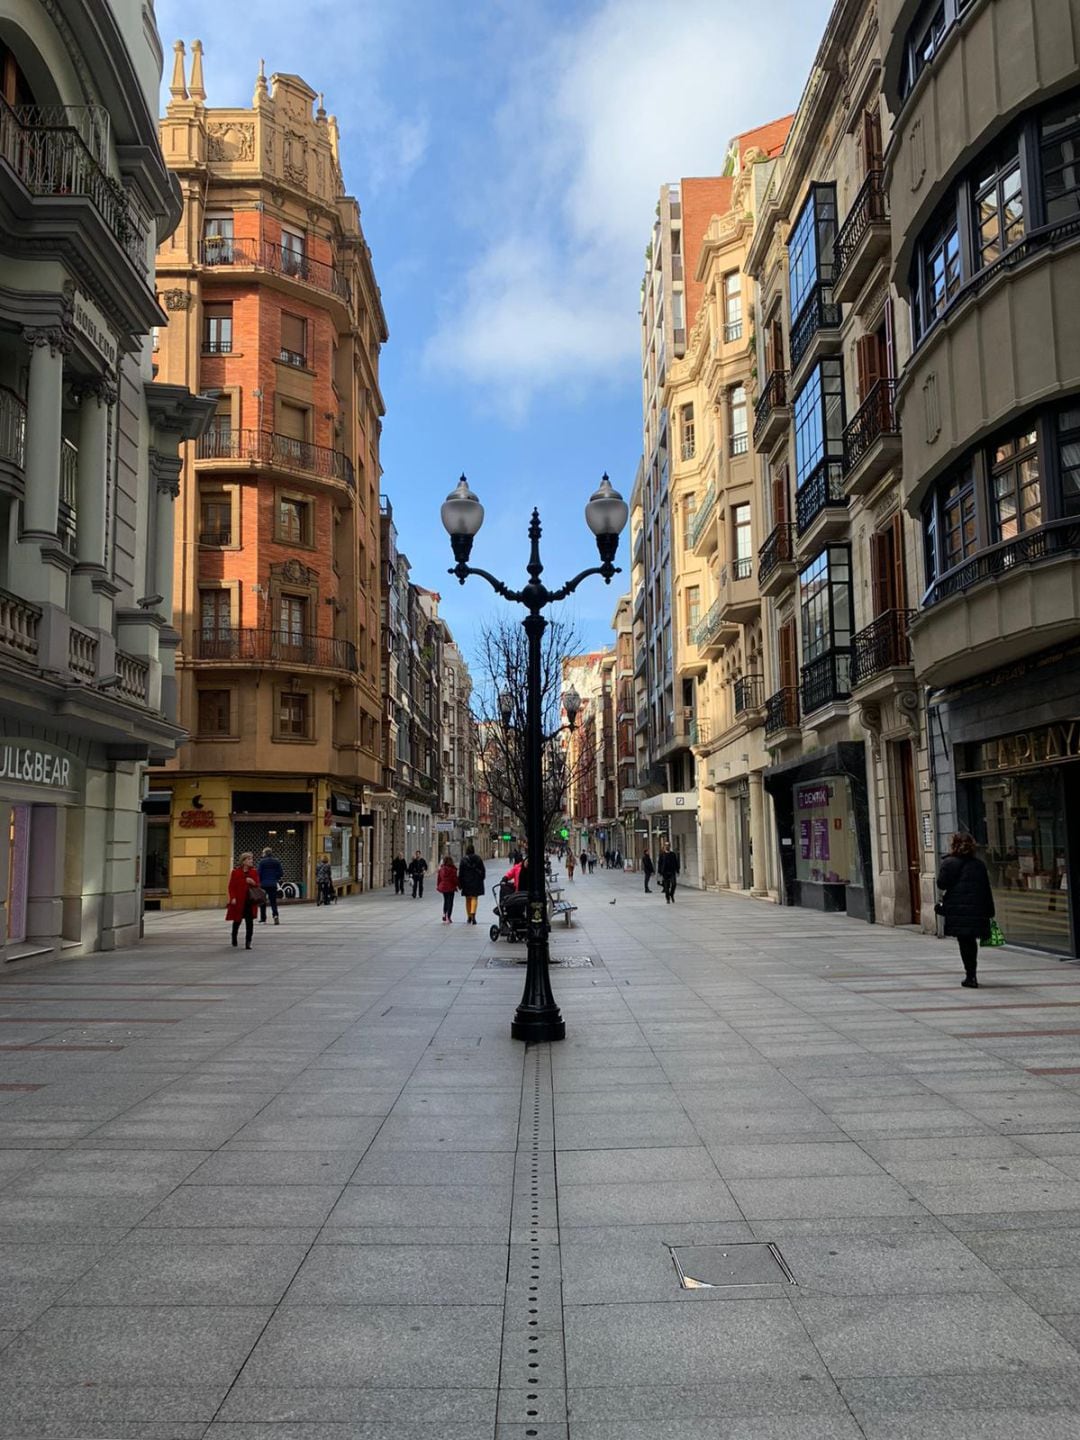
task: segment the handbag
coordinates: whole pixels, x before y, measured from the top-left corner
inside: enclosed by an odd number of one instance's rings
[[[249,883],[249,900],[254,903],[261,905],[267,903],[267,897],[266,892],[262,886]]]
[[[991,948],[1003,946],[1006,942],[1005,937],[996,920],[992,918],[989,937],[982,940],[981,945],[985,948]]]

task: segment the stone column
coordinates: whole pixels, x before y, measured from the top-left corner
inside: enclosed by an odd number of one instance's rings
[[[715,785],[714,793],[716,844],[717,886],[727,888],[730,883],[730,860],[729,845],[728,804],[726,791],[721,785]]]
[[[13,560],[12,588],[27,599],[65,609],[67,601],[67,572],[71,563],[57,542],[60,477],[64,356],[71,351],[71,341],[63,328],[26,328],[22,334],[31,351],[28,387],[21,533]]]
[[[762,776],[759,771],[752,771],[749,776],[750,808],[750,824],[752,855],[752,894],[762,896],[768,892],[768,860],[766,849],[765,799]]]
[[[106,380],[98,380],[79,386],[80,422],[76,498],[76,564],[71,585],[71,611],[74,619],[87,627],[112,632],[111,603],[112,588],[107,582],[105,562],[108,473],[108,429],[110,409],[117,397],[115,388]]]
[[[172,624],[173,610],[175,502],[180,492],[180,475],[183,463],[176,453],[164,455],[153,449],[150,455],[151,474],[155,481],[152,568],[147,571],[147,586],[151,592],[162,597],[156,609],[168,625]]]

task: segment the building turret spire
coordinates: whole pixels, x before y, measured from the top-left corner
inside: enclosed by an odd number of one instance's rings
[[[170,94],[174,101],[186,100],[188,96],[185,73],[185,47],[182,40],[176,40],[174,44],[174,58],[173,73],[170,88]]]
[[[197,39],[192,42],[192,65],[188,93],[191,100],[200,104],[205,102],[206,96],[203,80],[203,46],[201,40]]]

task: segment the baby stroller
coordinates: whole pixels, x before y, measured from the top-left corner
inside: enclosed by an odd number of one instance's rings
[[[511,942],[520,942],[526,940],[528,932],[527,915],[528,895],[515,890],[513,881],[503,880],[500,884],[498,892],[498,902],[493,909],[498,921],[489,927],[489,937],[493,941],[503,938]]]

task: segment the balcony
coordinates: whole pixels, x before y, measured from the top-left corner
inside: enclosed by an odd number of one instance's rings
[[[38,627],[41,616],[41,609],[8,592],[0,590],[0,656],[36,665],[38,652]]]
[[[817,712],[849,698],[851,691],[851,651],[845,648],[830,650],[802,668],[801,677],[801,703],[803,717],[809,717]]]
[[[212,236],[203,240],[199,247],[199,261],[208,268],[229,270],[235,268],[255,269],[302,283],[337,297],[347,304],[351,301],[351,286],[344,271],[334,266],[313,259],[301,253],[268,241],[220,236]]]
[[[232,534],[231,529],[218,529],[216,530],[200,530],[198,542],[200,546],[211,548],[222,548],[232,546]]]
[[[146,277],[147,233],[121,182],[109,175],[62,107],[25,107],[19,112],[0,99],[0,158],[33,198],[77,198],[89,201],[106,227],[141,276]],[[23,114],[32,122],[24,123]]]
[[[896,409],[896,381],[882,378],[871,389],[866,399],[844,431],[845,469],[845,489],[849,495],[865,495],[873,490],[877,482],[900,465],[902,447],[899,418]]]
[[[770,374],[763,390],[755,403],[755,419],[753,435],[754,448],[760,452],[768,453],[790,425],[792,414],[788,384],[788,372],[784,370],[773,370]]]
[[[752,557],[743,557],[730,562],[722,568],[720,576],[720,596],[721,618],[726,624],[742,625],[754,619],[760,614],[760,595],[758,587],[754,582]]]
[[[932,585],[910,627],[914,666],[920,682],[935,686],[946,686],[1080,637],[1080,522],[1074,519],[1054,522],[978,553],[962,565],[943,575]]]
[[[711,743],[712,733],[711,721],[706,717],[695,717],[688,720],[687,729],[687,738],[691,746],[704,746]]]
[[[793,582],[796,572],[794,537],[794,528],[789,522],[776,525],[759,551],[758,588],[761,595],[773,597],[779,594]]]
[[[706,492],[690,526],[688,536],[689,547],[696,556],[706,556],[716,548],[717,539],[715,522],[716,500],[716,485],[710,485]]]
[[[116,654],[116,671],[118,679],[115,692],[120,699],[144,706],[148,704],[149,696],[149,661],[141,657],[133,656],[118,650]]]
[[[878,264],[889,250],[890,240],[889,208],[881,169],[869,173],[858,193],[836,238],[834,248],[835,271],[834,298],[839,303],[850,303],[855,301]]]
[[[751,724],[759,723],[764,719],[766,702],[764,692],[764,681],[762,676],[752,674],[735,679],[733,687],[733,707],[736,718]]]
[[[861,700],[866,700],[872,694],[888,694],[904,684],[910,685],[913,679],[911,649],[909,635],[910,624],[916,613],[912,610],[892,609],[881,614],[868,626],[853,637],[850,673],[850,685],[853,692],[858,691]]]
[[[635,619],[644,614],[645,604],[645,588],[642,584],[635,592],[633,606],[633,615]]]
[[[213,427],[196,442],[196,461],[237,461],[262,464],[323,479],[336,480],[355,490],[355,476],[352,462],[344,453],[272,432]]]
[[[767,743],[775,747],[788,742],[800,736],[798,690],[794,687],[783,687],[766,700],[764,729]]]
[[[639,528],[633,544],[632,553],[632,564],[636,566],[643,563],[645,543],[644,536],[644,528]]]
[[[280,665],[284,667],[306,666],[357,672],[356,648],[352,641],[306,633],[245,628],[225,628],[196,631],[194,635],[194,659],[201,661],[221,662],[230,664],[247,663]]]
[[[703,658],[707,659],[716,657],[730,641],[738,635],[739,625],[724,618],[721,599],[717,599],[697,626],[694,633],[694,643]]]
[[[819,283],[813,290],[792,325],[789,345],[790,349],[792,388],[797,389],[803,372],[810,369],[822,356],[839,353],[840,347],[840,329],[843,307],[833,299],[831,286]]]
[[[99,642],[96,635],[72,623],[69,630],[68,659],[68,667],[74,679],[91,684],[96,680]]]
[[[743,322],[741,318],[732,322],[725,323],[723,330],[723,338],[725,344],[733,343],[742,339],[743,335]]]
[[[636,718],[636,732],[643,732],[647,730],[649,721],[649,707],[646,705],[638,708]]]
[[[25,448],[26,405],[15,392],[6,387],[0,386],[0,464],[5,464],[21,474],[24,466]]]
[[[821,460],[796,494],[796,527],[800,551],[809,552],[823,541],[837,537],[845,532],[848,524],[848,496],[845,492],[842,461],[826,459]]]

